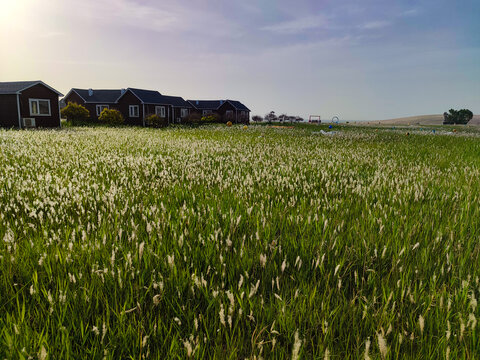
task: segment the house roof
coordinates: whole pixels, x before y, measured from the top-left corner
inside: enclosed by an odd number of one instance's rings
[[[132,88],[128,88],[127,91],[131,91],[142,103],[147,104],[170,105],[177,107],[190,107],[190,104],[185,101],[182,97],[162,95],[158,91],[139,89]],[[116,100],[118,101],[121,96]]]
[[[138,89],[132,88],[128,88],[127,91],[131,91],[142,103],[155,104],[162,104],[162,100],[163,100],[162,96],[158,91],[150,90]]]
[[[44,82],[40,80],[37,80],[33,81],[29,81],[7,82],[0,82],[0,94],[19,94],[23,91],[38,84],[41,84],[56,93],[60,96],[64,96],[61,93],[44,83]]]
[[[175,107],[191,107],[191,105],[181,97],[174,96],[170,96],[162,95],[163,99],[164,97],[165,104],[167,104],[171,105]]]
[[[238,110],[246,111],[250,111],[244,104],[238,101],[232,100],[227,100],[227,102],[228,102]]]
[[[193,107],[200,110],[204,110],[217,109],[223,104],[223,100],[187,100]]]
[[[93,89],[92,92],[93,92],[91,96],[89,94],[89,89],[83,89],[73,88],[70,90],[77,93],[85,102],[90,103],[115,103],[117,99],[121,96],[123,90],[117,89],[104,90],[102,89]]]
[[[232,100],[188,100],[189,103],[194,107],[199,110],[216,110],[220,108],[224,103],[229,102],[236,110],[250,111],[245,105],[238,101]]]

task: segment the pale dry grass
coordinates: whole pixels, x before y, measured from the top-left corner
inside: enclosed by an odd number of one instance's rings
[[[376,121],[372,121],[366,123],[369,125],[392,125],[397,126],[420,125],[442,125],[444,119],[442,114],[437,114],[435,115],[425,115],[406,117]],[[468,125],[473,126],[480,126],[480,115],[474,115],[473,119],[469,123]]]

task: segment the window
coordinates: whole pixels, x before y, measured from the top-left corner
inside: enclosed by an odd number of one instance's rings
[[[246,111],[241,111],[241,114],[240,114],[242,118],[246,118],[247,115]]]
[[[101,112],[105,109],[109,109],[109,105],[96,105],[96,115],[99,116],[100,116]]]
[[[130,105],[129,108],[129,116],[132,117],[139,117],[139,106],[137,105]]]
[[[201,114],[205,115],[212,114],[212,110],[203,110],[203,113]]]
[[[32,116],[36,115],[37,116],[50,116],[51,114],[50,104],[50,100],[46,99],[29,99],[30,115]]]
[[[164,118],[166,117],[166,113],[165,108],[164,106],[156,106],[155,109],[155,114],[160,116],[160,117]]]
[[[188,116],[188,109],[182,108],[181,111],[181,117],[184,118]]]
[[[226,113],[226,117],[229,118],[233,118],[233,110],[227,110]]]

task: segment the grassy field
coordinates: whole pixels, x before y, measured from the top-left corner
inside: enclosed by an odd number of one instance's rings
[[[192,358],[243,359],[480,359],[477,300],[480,290],[480,132],[472,128],[448,134],[446,130],[408,130],[385,128],[336,127],[333,136],[317,134],[326,127],[302,126],[292,129],[211,126],[203,128],[137,129],[75,128],[58,131],[0,131],[0,359],[176,359]]]

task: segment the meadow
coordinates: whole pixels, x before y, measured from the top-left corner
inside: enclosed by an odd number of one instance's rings
[[[208,126],[197,128],[142,129],[74,128],[50,131],[0,131],[0,358],[17,359],[470,359],[480,358],[477,299],[480,291],[480,132],[472,128],[450,134],[442,131],[397,129],[336,126],[334,136],[318,134],[320,126],[298,126],[291,130],[261,126],[240,127]]]

